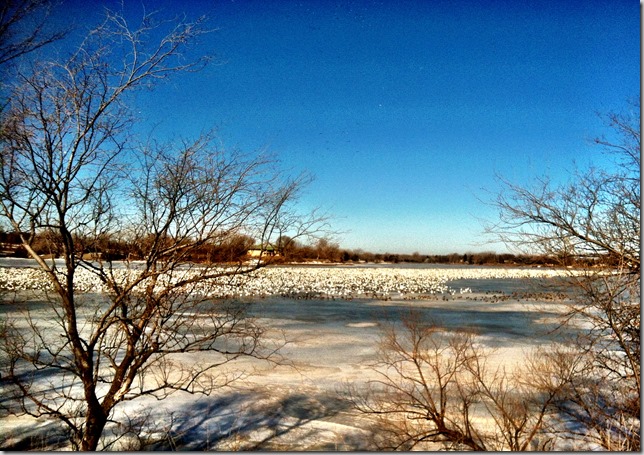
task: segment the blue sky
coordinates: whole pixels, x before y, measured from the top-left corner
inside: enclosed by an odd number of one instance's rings
[[[319,206],[333,215],[333,228],[344,232],[337,239],[342,247],[378,252],[443,253],[505,249],[483,236],[481,220],[495,221],[495,211],[482,203],[498,190],[495,174],[526,184],[541,174],[561,181],[576,166],[601,161],[603,157],[588,141],[605,130],[596,113],[624,109],[627,99],[640,96],[640,10],[636,1],[374,1],[156,1],[144,2],[147,9],[162,8],[166,13],[185,12],[189,17],[207,14],[214,30],[201,44],[199,50],[216,54],[215,64],[198,73],[182,76],[150,93],[141,105],[142,115],[162,134],[192,136],[215,126],[223,145],[248,151],[268,149],[281,159],[283,167],[295,174],[307,170],[316,177],[301,199],[303,209]],[[116,7],[116,3],[66,1],[66,14],[81,23],[100,16],[102,4]],[[136,13],[141,2],[126,2],[126,7]]]

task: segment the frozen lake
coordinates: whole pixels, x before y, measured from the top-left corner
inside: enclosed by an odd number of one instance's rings
[[[514,367],[522,365],[525,354],[532,348],[550,342],[555,318],[565,303],[544,293],[543,285],[553,278],[495,278],[477,279],[469,277],[447,282],[452,289],[469,288],[468,293],[439,293],[418,298],[287,298],[272,295],[262,298],[249,298],[251,315],[268,328],[267,339],[277,342],[284,339],[288,343],[279,351],[288,364],[274,365],[248,357],[227,366],[232,370],[248,372],[250,377],[233,388],[209,397],[202,397],[178,393],[163,401],[128,403],[117,409],[117,413],[136,413],[145,409],[152,410],[159,425],[165,425],[172,419],[175,426],[173,430],[186,449],[222,449],[333,450],[340,449],[369,450],[368,422],[356,414],[341,396],[348,383],[359,386],[375,376],[369,365],[377,358],[378,343],[383,324],[397,323],[412,309],[417,310],[424,320],[434,322],[447,330],[475,332],[482,344],[496,350],[491,361]],[[36,317],[46,321],[52,311],[36,298],[25,304],[3,304],[0,308],[4,318],[13,316],[26,307],[32,308]],[[3,416],[0,442],[15,434],[29,434],[37,424],[28,420]],[[378,273],[378,267],[334,267],[315,268],[322,277],[334,270],[341,275],[350,270]],[[31,260],[0,260],[0,266],[30,267]],[[393,265],[384,267],[392,270],[433,269],[427,266],[411,267]],[[185,362],[208,361],[208,353],[199,358],[187,357]]]

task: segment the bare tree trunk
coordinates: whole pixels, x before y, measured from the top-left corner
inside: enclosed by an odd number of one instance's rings
[[[96,451],[101,437],[107,421],[107,416],[95,396],[86,398],[88,404],[87,411],[87,415],[85,423],[85,428],[83,434],[83,438],[81,442],[81,450],[86,451]],[[90,394],[93,394],[93,390]]]

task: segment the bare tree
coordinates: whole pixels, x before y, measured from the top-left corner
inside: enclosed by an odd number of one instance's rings
[[[273,160],[219,150],[209,135],[178,144],[135,146],[127,95],[139,88],[149,88],[167,76],[200,68],[205,59],[187,60],[184,49],[204,32],[202,21],[156,22],[154,14],[145,16],[139,29],[131,29],[122,14],[108,11],[106,21],[92,31],[66,62],[40,62],[28,72],[21,71],[2,119],[0,167],[0,205],[2,214],[21,238],[23,245],[48,279],[49,318],[31,316],[6,322],[2,342],[5,406],[11,413],[58,419],[68,427],[74,448],[96,450],[118,404],[144,396],[163,398],[174,391],[209,394],[238,377],[220,368],[241,355],[268,358],[276,348],[262,343],[263,329],[247,316],[245,305],[216,298],[219,286],[239,284],[263,263],[226,267],[185,263],[191,252],[209,243],[223,242],[241,234],[269,242],[276,231],[285,232],[287,220],[297,219],[291,206],[306,178],[287,179],[276,172]],[[86,255],[107,238],[126,238],[138,247],[140,261],[125,261],[117,266],[106,257]],[[51,232],[57,239],[61,261],[51,260],[34,250],[34,241],[41,232]],[[206,361],[179,362],[179,356],[188,353],[208,353]],[[82,292],[87,280],[101,283],[103,295]],[[168,33],[154,41],[163,29]]]
[[[582,322],[589,328],[586,336],[579,338],[576,344],[587,365],[574,380],[567,396],[562,398],[560,409],[583,424],[602,446],[609,449],[622,448],[639,451],[640,443],[640,258],[640,148],[639,103],[634,103],[629,114],[611,114],[606,117],[612,135],[594,140],[612,160],[603,169],[595,168],[576,173],[568,184],[556,186],[547,179],[539,179],[535,187],[530,188],[505,181],[505,190],[494,203],[500,212],[500,222],[488,230],[515,248],[541,253],[560,260],[564,266],[570,258],[582,258],[592,265],[583,276],[570,277],[569,284],[578,291],[579,297],[564,319],[563,323]]]
[[[382,378],[370,382],[366,392],[354,388],[351,392],[353,402],[359,411],[378,418],[374,431],[376,442],[381,449],[412,450],[507,450],[517,451],[550,449],[556,437],[550,426],[552,422],[552,404],[569,380],[574,365],[558,362],[558,372],[546,367],[548,354],[541,353],[530,357],[525,368],[517,371],[507,371],[503,366],[490,366],[490,351],[477,344],[472,333],[443,331],[436,323],[423,323],[418,314],[413,313],[403,320],[402,327],[389,326],[382,337],[379,363],[373,366]]]

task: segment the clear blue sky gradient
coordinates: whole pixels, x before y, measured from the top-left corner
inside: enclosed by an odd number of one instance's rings
[[[293,174],[308,170],[316,177],[301,199],[302,208],[320,206],[334,215],[333,228],[345,232],[337,238],[341,246],[375,252],[434,253],[505,250],[482,235],[481,219],[495,221],[495,210],[483,204],[498,190],[495,174],[526,184],[541,174],[562,181],[574,167],[605,159],[589,140],[605,131],[597,112],[622,111],[628,98],[640,97],[640,5],[633,0],[623,1],[429,1],[181,1],[144,1],[147,9],[163,8],[166,14],[185,12],[189,17],[207,14],[214,30],[197,50],[216,54],[216,62],[203,71],[175,79],[141,100],[141,113],[164,134],[189,137],[216,126],[223,145],[249,151],[269,148]],[[66,15],[80,22],[100,17],[102,4],[117,8],[116,2],[91,2],[65,1]],[[127,11],[140,12],[140,3],[126,0]]]

